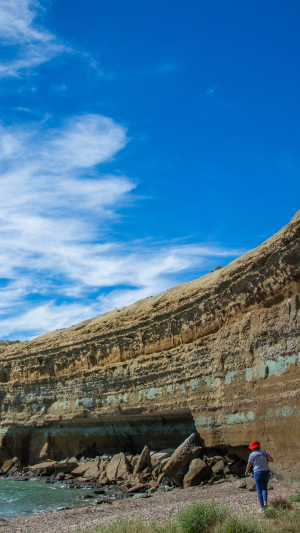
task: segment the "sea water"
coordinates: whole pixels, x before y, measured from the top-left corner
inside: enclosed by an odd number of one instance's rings
[[[26,515],[56,511],[61,507],[78,508],[93,504],[93,499],[77,499],[79,496],[89,494],[96,498],[103,498],[103,495],[96,495],[90,487],[79,489],[69,489],[62,483],[44,483],[38,480],[33,479],[28,481],[18,481],[0,478],[0,519],[7,519]],[[117,497],[121,494],[112,488],[105,488],[105,497]]]

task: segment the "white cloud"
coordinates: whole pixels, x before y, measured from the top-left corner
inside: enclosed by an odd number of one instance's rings
[[[134,242],[121,242],[112,239],[111,224],[117,220],[120,206],[130,206],[133,199],[132,194],[136,185],[124,175],[101,174],[99,166],[112,160],[128,141],[126,129],[109,118],[100,115],[92,114],[72,117],[59,127],[52,128],[45,122],[5,127],[0,128],[0,316],[0,337],[25,338],[50,330],[67,326],[110,309],[128,304],[140,298],[161,292],[180,280],[179,273],[189,270],[209,268],[210,261],[215,262],[217,257],[237,255],[237,250],[227,250],[214,246],[162,244],[149,240]]]
[[[33,308],[27,311],[20,316],[11,317],[0,321],[0,337],[9,336],[12,332],[21,331],[35,331],[46,332],[64,328],[83,320],[91,317],[93,310],[93,306],[77,304],[62,305],[58,308],[54,302],[48,302],[44,304]]]
[[[38,66],[48,61],[57,55],[70,50],[66,45],[61,42],[57,37],[46,29],[40,24],[37,23],[37,18],[41,18],[43,10],[40,4],[37,0],[1,0],[0,7],[0,43],[2,46],[2,60],[0,64],[0,77],[17,77],[19,73],[25,69],[30,69]],[[7,55],[7,59],[5,61],[5,51]]]

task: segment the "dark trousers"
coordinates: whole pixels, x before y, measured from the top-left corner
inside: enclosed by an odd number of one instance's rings
[[[270,474],[269,470],[265,471],[254,472],[254,478],[258,497],[261,508],[263,508],[265,502],[266,504],[267,502],[267,488],[268,482],[270,478]]]

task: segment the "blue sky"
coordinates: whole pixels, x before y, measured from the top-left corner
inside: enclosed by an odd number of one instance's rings
[[[173,0],[130,1],[62,0],[58,1],[2,0],[0,7],[0,107],[0,178],[1,182],[0,231],[0,338],[25,340],[50,330],[65,327],[165,290],[175,284],[198,277],[219,265],[225,265],[243,252],[258,245],[286,224],[299,208],[300,181],[299,176],[299,2],[293,1]]]

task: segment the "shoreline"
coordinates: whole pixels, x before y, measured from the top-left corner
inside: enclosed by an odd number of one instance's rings
[[[220,485],[208,485],[192,487],[184,489],[176,488],[171,491],[158,493],[142,499],[131,499],[113,500],[111,504],[106,503],[73,509],[0,520],[0,532],[11,533],[71,533],[76,531],[95,530],[108,521],[122,517],[141,517],[143,521],[148,522],[155,521],[161,523],[174,518],[179,511],[196,500],[214,501],[218,505],[224,505],[230,509],[239,516],[244,516],[248,515],[259,516],[258,511],[259,506],[256,492],[251,492],[247,490],[238,488],[236,482],[226,482]],[[275,488],[269,491],[269,500],[279,495],[287,497],[295,493],[296,488],[290,487],[283,483],[273,481],[269,484]],[[296,507],[300,508],[300,504],[292,504]]]

